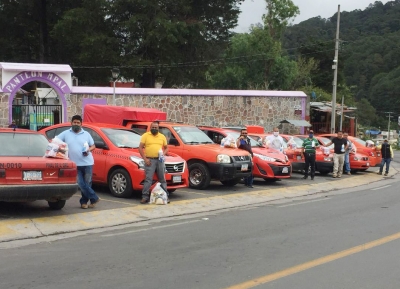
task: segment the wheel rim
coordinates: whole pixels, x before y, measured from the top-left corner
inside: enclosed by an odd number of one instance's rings
[[[189,175],[190,183],[192,183],[194,185],[198,185],[204,180],[204,176],[201,170],[197,169],[194,169],[190,171],[190,177]]]
[[[127,180],[123,174],[119,173],[117,174],[115,174],[112,179],[112,187],[113,191],[117,194],[121,194],[124,193],[127,187]]]

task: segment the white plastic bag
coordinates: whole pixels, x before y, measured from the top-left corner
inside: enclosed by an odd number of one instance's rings
[[[237,148],[236,140],[232,135],[228,134],[226,137],[221,140],[221,146],[229,148]]]
[[[45,156],[46,157],[59,158],[64,159],[68,159],[68,145],[57,137],[55,137],[48,145],[46,149]]]
[[[157,182],[157,183],[151,192],[150,196],[150,200],[149,203],[152,204],[163,205],[167,205],[168,203],[168,196],[164,189],[161,187],[161,183],[159,182]]]

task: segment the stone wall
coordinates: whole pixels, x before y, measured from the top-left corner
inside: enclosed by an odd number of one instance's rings
[[[295,114],[295,107],[302,107],[302,98],[298,97],[282,97],[250,96],[181,96],[173,95],[169,96],[163,95],[116,95],[116,105],[121,106],[142,107],[155,108],[167,112],[167,117],[169,121],[176,121],[195,125],[218,126],[259,125],[264,127],[266,131],[271,131],[273,127],[278,126],[283,119],[301,119],[301,115]],[[72,94],[67,97],[68,106],[67,111],[69,120],[73,114],[82,114],[82,99],[87,98],[98,99],[107,98],[107,104],[112,104],[112,95],[88,94]],[[0,126],[8,126],[8,95],[0,95]],[[299,128],[285,126],[286,133],[299,133]]]

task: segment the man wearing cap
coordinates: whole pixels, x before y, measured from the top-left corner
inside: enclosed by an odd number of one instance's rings
[[[302,157],[304,157],[305,161],[305,169],[304,167],[305,173],[303,179],[307,179],[308,177],[309,169],[311,166],[311,180],[313,180],[315,175],[315,165],[316,153],[316,149],[319,145],[319,144],[318,140],[314,138],[314,133],[312,129],[311,131],[310,129],[308,138],[307,138],[303,141],[302,148]]]
[[[385,165],[386,162],[386,168],[384,176],[387,176],[389,171],[390,162],[393,160],[393,155],[394,157],[393,151],[387,139],[386,138],[381,146],[381,152],[382,160],[380,166],[379,175],[382,175],[384,165]]]

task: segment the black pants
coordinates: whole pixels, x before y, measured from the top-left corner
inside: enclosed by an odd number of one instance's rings
[[[304,153],[305,161],[305,176],[308,177],[309,168],[311,165],[311,177],[314,177],[315,175],[315,160],[316,156],[315,153]]]

